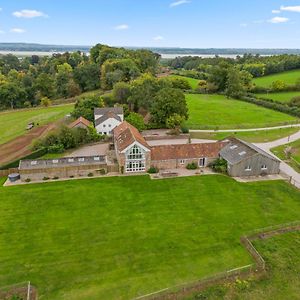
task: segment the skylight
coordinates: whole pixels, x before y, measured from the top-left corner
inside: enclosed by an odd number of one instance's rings
[[[232,150],[237,148],[239,146],[236,145],[234,145],[229,148],[232,149]]]
[[[238,154],[241,156],[242,156],[246,154],[246,153],[247,152],[243,151]]]

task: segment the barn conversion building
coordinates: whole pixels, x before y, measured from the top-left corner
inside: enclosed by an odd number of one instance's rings
[[[280,170],[280,160],[279,160],[270,154],[264,151],[252,144],[241,140],[236,138],[231,138],[226,146],[220,150],[220,156],[227,161],[228,174],[233,177],[259,176],[262,175],[279,174]]]

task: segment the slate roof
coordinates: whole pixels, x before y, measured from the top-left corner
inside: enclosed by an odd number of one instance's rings
[[[98,117],[95,121],[95,126],[97,126],[107,120],[111,118],[113,118],[121,122],[122,122],[121,116],[120,118],[118,115],[111,111],[110,111],[106,113],[99,118]]]
[[[119,115],[124,113],[123,111],[123,107],[107,107],[105,108],[95,108],[94,111],[94,115],[104,115],[108,113],[109,112],[111,112],[117,115]]]
[[[21,160],[19,164],[19,170],[33,169],[54,168],[59,168],[67,166],[74,166],[91,165],[91,164],[95,165],[99,164],[100,165],[106,164],[106,156],[87,156],[83,157],[70,157],[55,159],[48,159],[26,160]]]
[[[150,147],[144,138],[141,134],[135,127],[128,123],[128,122],[124,121],[118,126],[113,130],[115,145],[118,151],[122,151],[135,142],[139,143],[150,150]]]
[[[217,158],[221,149],[229,143],[227,142],[215,142],[213,143],[187,144],[173,145],[167,145],[155,146],[151,147],[151,159],[155,161],[165,160],[180,159],[209,158]]]
[[[229,144],[223,148],[220,152],[220,155],[231,164],[237,164],[246,159],[258,154],[260,154],[273,160],[279,162],[279,160],[273,156],[254,145],[236,138],[228,138]]]
[[[76,126],[81,123],[88,127],[88,126],[92,125],[90,124],[92,123],[83,117],[79,117],[79,118],[67,126],[70,128],[72,128]]]

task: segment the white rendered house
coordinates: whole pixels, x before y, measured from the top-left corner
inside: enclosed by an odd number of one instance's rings
[[[123,122],[124,118],[123,108],[121,107],[113,107],[111,108],[95,108],[94,113],[95,127],[98,133],[104,135],[112,135],[113,129],[115,128]]]

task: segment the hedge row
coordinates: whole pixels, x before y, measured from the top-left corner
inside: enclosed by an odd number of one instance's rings
[[[4,170],[12,168],[17,168],[19,165],[20,160],[30,159],[34,159],[39,158],[47,153],[47,149],[42,149],[35,151],[28,155],[14,161],[0,167],[0,170]]]
[[[276,102],[271,99],[256,98],[250,95],[246,95],[248,96],[242,96],[237,99],[243,101],[250,103],[265,107],[271,109],[298,117],[300,118],[300,108],[298,107],[292,107],[282,103]]]

